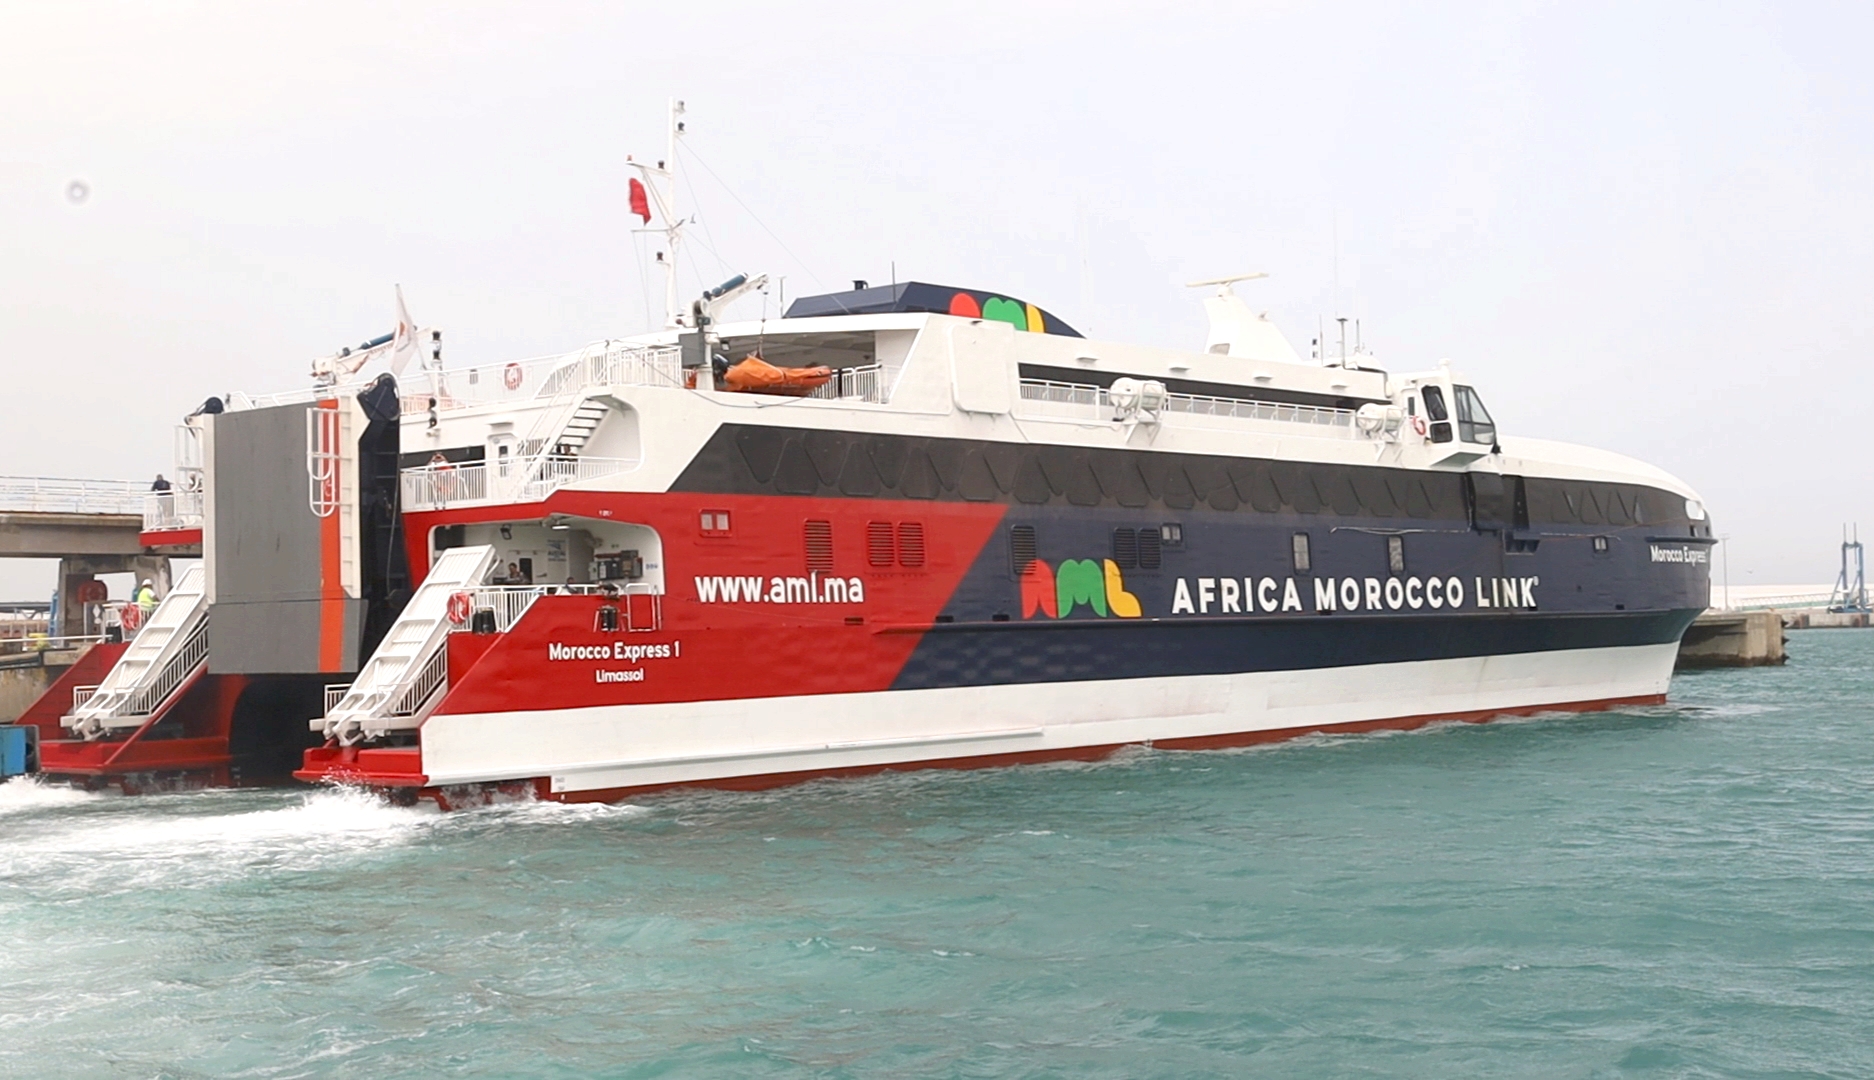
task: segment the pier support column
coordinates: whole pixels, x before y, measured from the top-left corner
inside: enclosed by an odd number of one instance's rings
[[[58,574],[58,625],[48,629],[53,636],[75,637],[98,632],[98,627],[86,627],[86,605],[80,597],[85,586],[102,574],[129,572],[134,576],[133,589],[146,577],[150,580],[159,598],[167,595],[171,585],[171,558],[163,555],[94,555],[65,557],[60,560]]]

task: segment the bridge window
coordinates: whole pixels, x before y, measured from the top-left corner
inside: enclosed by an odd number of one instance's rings
[[[1495,444],[1496,432],[1492,418],[1485,408],[1480,396],[1470,386],[1458,385],[1454,389],[1459,438],[1462,442],[1481,444]]]
[[[1444,443],[1452,441],[1453,435],[1442,387],[1434,385],[1427,385],[1422,390],[1429,426],[1429,437],[1433,443]]]

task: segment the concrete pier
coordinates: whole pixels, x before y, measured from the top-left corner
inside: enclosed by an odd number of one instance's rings
[[[1682,639],[1677,664],[1679,669],[1781,665],[1786,662],[1784,628],[1782,615],[1772,609],[1758,611],[1708,612],[1698,617]]]
[[[58,625],[49,628],[52,637],[70,640],[99,632],[86,624],[86,598],[99,574],[126,573],[151,580],[160,597],[168,592],[171,555],[199,554],[199,536],[196,551],[152,546],[144,539],[152,500],[173,504],[176,496],[154,496],[140,482],[0,476],[0,557],[60,559],[57,581],[60,602]]]
[[[1787,613],[1784,617],[1786,627],[1790,629],[1834,628],[1864,628],[1874,624],[1867,612],[1802,611]]]
[[[0,656],[0,724],[10,724],[20,719],[57,679],[83,656],[85,648],[37,651]]]

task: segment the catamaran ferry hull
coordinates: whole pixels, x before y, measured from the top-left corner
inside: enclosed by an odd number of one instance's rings
[[[1586,711],[1663,703],[1676,655],[1678,634],[1694,612],[1655,622],[1673,638],[1656,643],[1308,669],[702,701],[544,710],[522,707],[432,717],[424,726],[421,749],[314,750],[301,777],[357,783],[454,805],[505,790],[565,801],[611,801],[648,791],[685,786],[754,789],[814,779],[903,769],[988,767],[1065,760],[1096,760],[1131,744],[1186,751],[1244,746],[1313,734],[1412,729],[1440,721],[1481,721],[1507,716]]]

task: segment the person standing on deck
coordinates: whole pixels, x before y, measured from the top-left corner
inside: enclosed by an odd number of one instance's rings
[[[146,623],[157,604],[157,598],[151,581],[146,578],[141,583],[135,595],[135,600],[141,616],[141,622]]]
[[[150,490],[155,493],[164,494],[169,493],[172,489],[172,485],[163,475],[159,473],[152,484]]]

